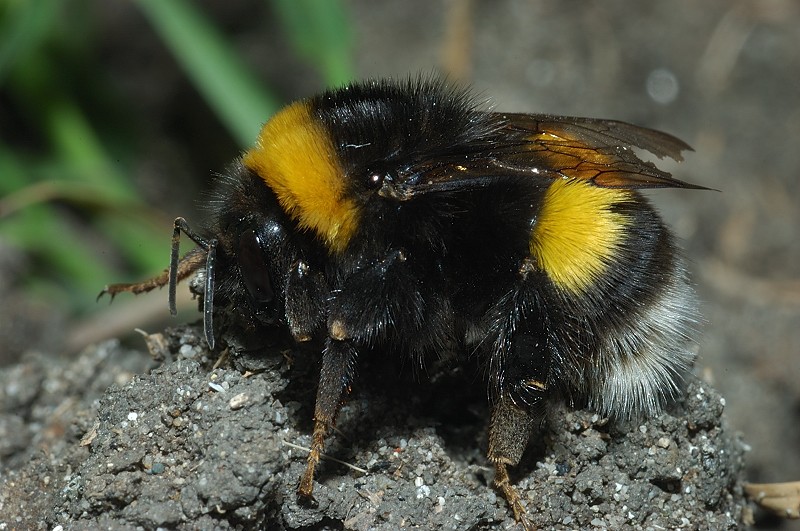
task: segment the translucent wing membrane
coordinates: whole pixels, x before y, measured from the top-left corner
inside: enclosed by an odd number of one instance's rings
[[[676,179],[650,162],[642,159],[633,148],[638,148],[661,158],[668,157],[678,161],[682,160],[682,152],[691,149],[686,143],[668,134],[618,121],[530,114],[496,113],[491,116],[500,124],[495,137],[479,139],[459,152],[431,161],[423,161],[411,167],[407,175],[399,177],[384,194],[404,201],[420,194],[474,189],[489,186],[505,179],[516,179],[527,176],[542,179],[575,179],[589,181],[600,187],[609,188],[640,189],[668,187],[702,189],[706,188]]]
[[[678,161],[683,160],[682,151],[692,150],[686,143],[668,134],[618,121],[597,119],[524,114],[502,114],[502,119],[506,124],[505,129],[509,135],[520,139],[521,143],[509,147],[507,151],[501,147],[508,157],[503,162],[521,168],[534,168],[553,177],[564,177],[592,181],[599,186],[613,188],[654,188],[665,187],[688,188],[703,188],[673,178],[650,162],[642,160],[631,147],[636,147],[651,153],[659,158],[668,157]]]

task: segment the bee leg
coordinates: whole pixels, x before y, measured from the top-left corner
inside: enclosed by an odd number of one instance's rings
[[[299,259],[293,262],[287,276],[285,292],[286,296],[286,306],[285,310],[287,322],[290,332],[296,341],[301,342],[310,341],[316,331],[320,329],[325,317],[325,304],[328,298],[328,288],[321,273],[312,269],[305,260]]]
[[[129,292],[135,295],[148,292],[156,288],[161,288],[169,283],[169,269],[166,269],[158,275],[140,282],[134,283],[124,283],[112,284],[105,286],[97,298],[98,300],[104,295],[108,294],[112,299],[118,294],[124,292]],[[200,248],[194,248],[181,258],[177,265],[177,282],[180,282],[201,268],[206,262],[206,251]]]
[[[515,518],[527,530],[533,529],[526,518],[526,511],[519,494],[510,482],[507,467],[517,465],[528,443],[529,438],[536,424],[536,420],[525,411],[517,407],[508,396],[503,396],[494,406],[492,413],[489,435],[489,443],[488,458],[495,466],[495,486],[502,493],[512,510]]]
[[[549,322],[543,300],[536,287],[538,283],[526,281],[524,280],[511,292],[498,303],[494,310],[497,317],[493,328],[497,334],[494,339],[491,363],[491,386],[496,394],[490,423],[488,457],[495,467],[495,484],[507,500],[517,520],[527,529],[532,529],[525,516],[526,511],[519,494],[510,482],[506,467],[518,464],[527,446],[531,435],[544,417],[545,410],[543,406],[550,393],[549,384],[554,363],[557,359],[549,339]]]
[[[318,391],[316,400],[311,448],[308,458],[306,470],[301,479],[297,494],[313,504],[314,500],[312,496],[314,473],[324,448],[324,441],[330,427],[334,425],[338,413],[344,398],[350,389],[350,385],[354,377],[357,353],[352,341],[348,339],[339,340],[329,337],[323,354]]]
[[[393,330],[402,330],[404,335],[413,337],[425,324],[425,297],[419,288],[419,283],[412,270],[413,259],[402,249],[389,250],[381,260],[350,275],[329,300],[327,323],[330,337],[337,339],[352,338],[360,344],[376,345],[386,340]]]
[[[359,345],[375,345],[385,340],[391,326],[412,333],[424,326],[422,294],[418,290],[409,288],[416,284],[408,267],[410,260],[402,249],[388,251],[383,259],[354,273],[345,280],[329,299],[327,321],[328,337],[323,357],[315,411],[311,450],[309,454],[307,468],[301,479],[298,491],[301,497],[312,500],[314,471],[320,459],[327,433],[334,424],[337,414],[354,378]]]

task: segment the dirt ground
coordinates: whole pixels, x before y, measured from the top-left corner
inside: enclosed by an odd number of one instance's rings
[[[0,415],[4,456],[8,459],[0,493],[5,529],[130,529],[134,528],[209,529],[502,529],[516,527],[503,500],[489,487],[493,474],[482,455],[488,411],[484,391],[469,372],[447,366],[430,369],[431,381],[422,382],[379,360],[361,368],[359,391],[345,408],[327,453],[360,469],[324,460],[315,489],[316,509],[299,505],[295,494],[310,437],[313,394],[319,356],[290,347],[234,357],[230,366],[214,369],[199,328],[182,327],[157,337],[170,361],[146,373],[131,362],[142,359],[112,340],[88,350],[71,363],[54,363],[41,356],[30,356],[0,378],[4,407]],[[515,474],[519,491],[530,508],[530,522],[541,528],[734,529],[747,514],[740,484],[746,446],[722,419],[725,400],[708,385],[693,379],[682,402],[658,418],[624,425],[609,423],[592,413],[555,407],[549,423]]]
[[[559,410],[514,477],[536,523],[544,528],[720,529],[741,527],[750,514],[741,497],[741,481],[800,481],[800,206],[800,180],[800,5],[792,0],[757,2],[723,0],[652,2],[475,2],[468,31],[469,52],[445,56],[452,69],[465,64],[468,77],[496,109],[615,118],[664,130],[685,140],[696,149],[683,164],[665,164],[676,177],[721,191],[659,191],[649,194],[684,243],[707,321],[698,349],[697,375],[684,402],[659,418],[629,426],[608,425],[588,412]],[[467,371],[441,370],[429,383],[387,376],[383,366],[363,367],[366,377],[348,405],[328,454],[367,473],[327,460],[321,469],[317,510],[298,506],[292,492],[303,466],[303,451],[288,445],[308,446],[317,353],[296,351],[237,359],[217,370],[192,328],[180,328],[165,335],[171,359],[163,365],[152,362],[141,340],[107,341],[70,351],[85,326],[18,291],[15,281],[27,258],[0,243],[0,394],[0,523],[8,529],[135,528],[393,529],[397,528],[486,529],[512,527],[505,504],[488,485],[492,475],[484,458],[486,406]],[[190,196],[164,191],[158,155],[179,154],[187,164],[176,183],[196,172],[199,187],[226,163],[186,155],[205,150],[204,136],[170,122],[181,109],[162,110],[179,102],[201,122],[216,124],[184,81],[133,6],[109,8],[97,2],[106,23],[108,68],[139,112],[152,117],[151,145],[143,146],[142,187],[155,203],[162,200],[169,215],[197,216]],[[392,3],[349,1],[358,42],[357,69],[361,76],[402,76],[440,66],[445,42],[460,35],[447,30],[453,3],[416,0]],[[281,93],[297,97],[319,90],[317,79],[290,54],[251,3],[233,1],[207,8],[229,25],[242,52]],[[755,513],[757,528],[800,529],[800,525]],[[122,328],[145,327],[135,312]],[[131,303],[119,297],[108,316]],[[184,311],[180,321],[192,322],[197,316]],[[144,83],[157,84],[159,90],[141,90]]]

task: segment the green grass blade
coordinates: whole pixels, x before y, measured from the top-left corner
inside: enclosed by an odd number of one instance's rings
[[[37,0],[35,1],[6,2],[0,3],[0,83],[4,80],[14,65],[25,60],[28,54],[35,49],[50,36],[54,24],[58,19],[58,14],[63,6],[62,0]]]
[[[139,0],[139,6],[207,101],[242,147],[250,146],[256,137],[262,123],[277,110],[280,104],[268,94],[212,24],[191,4],[181,0]]]
[[[346,11],[339,0],[272,0],[273,5],[293,45],[302,55],[322,72],[327,85],[338,86],[353,80],[352,53],[352,35]]]

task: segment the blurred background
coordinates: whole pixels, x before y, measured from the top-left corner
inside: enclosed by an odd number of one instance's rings
[[[33,350],[68,357],[104,337],[129,336],[135,327],[156,330],[167,321],[166,292],[95,303],[95,297],[106,283],[139,280],[162,270],[168,263],[172,219],[181,214],[197,225],[204,215],[198,205],[212,178],[252,142],[261,124],[284,103],[354,79],[438,72],[472,84],[489,106],[501,110],[615,118],[673,133],[695,147],[683,164],[663,163],[676,177],[721,191],[656,191],[649,195],[684,242],[708,321],[699,348],[698,371],[725,394],[730,422],[751,446],[748,477],[755,482],[800,480],[800,37],[800,4],[793,0],[672,0],[667,2],[474,0],[379,2],[368,0],[189,1],[185,0],[0,0],[0,371]],[[195,306],[184,300],[179,322],[196,319]],[[800,529],[767,517],[757,524],[763,528]]]

